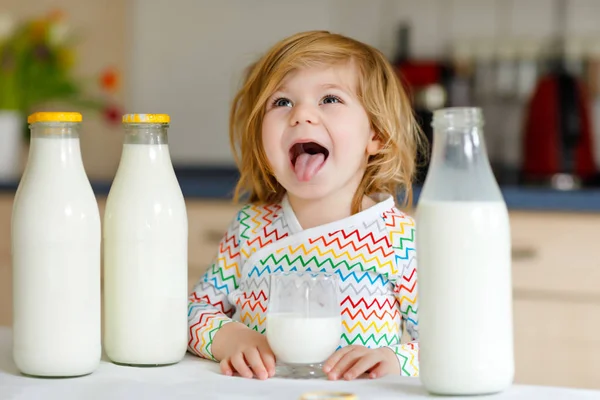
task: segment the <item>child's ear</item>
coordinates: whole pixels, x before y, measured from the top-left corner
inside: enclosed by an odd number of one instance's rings
[[[366,151],[368,155],[374,155],[376,154],[382,149],[383,145],[380,136],[375,130],[371,129],[370,134],[369,141],[367,145]]]

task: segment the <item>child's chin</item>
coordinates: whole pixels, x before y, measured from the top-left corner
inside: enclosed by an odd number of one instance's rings
[[[314,179],[308,182],[301,182],[296,180],[293,184],[287,185],[286,189],[289,194],[295,197],[307,200],[316,200],[324,197],[330,194],[331,190],[331,185],[328,185],[321,181],[316,179]]]

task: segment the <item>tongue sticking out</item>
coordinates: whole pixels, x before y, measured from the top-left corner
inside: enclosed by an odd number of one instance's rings
[[[321,153],[313,154],[306,153],[302,153],[297,157],[294,168],[298,181],[309,181],[313,178],[323,165],[325,161],[325,154]]]
[[[329,154],[328,149],[315,142],[310,142],[306,143],[295,143],[290,150],[291,161],[298,180],[301,181],[308,182],[317,174],[324,164]]]

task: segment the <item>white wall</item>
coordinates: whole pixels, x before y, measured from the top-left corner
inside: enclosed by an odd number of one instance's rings
[[[276,41],[295,32],[312,29],[325,29],[349,35],[379,48],[389,57],[394,55],[397,24],[403,19],[412,22],[412,54],[416,57],[436,57],[446,53],[450,42],[460,38],[491,38],[507,36],[541,38],[556,33],[556,0],[240,0],[135,0],[132,15],[133,48],[131,56],[131,87],[133,112],[165,112],[173,115],[170,139],[173,160],[177,164],[231,164],[228,136],[228,115],[231,98],[239,84],[242,70]],[[577,35],[600,35],[600,0],[567,0],[567,33]]]

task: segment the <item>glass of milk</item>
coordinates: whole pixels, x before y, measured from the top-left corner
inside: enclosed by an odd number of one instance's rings
[[[483,129],[483,116],[480,108],[448,108],[435,111],[433,121],[434,132],[431,164],[417,205],[416,220],[416,240],[418,263],[420,368],[420,379],[429,392],[442,395],[477,395],[502,391],[511,385],[514,373],[512,316],[511,247],[508,211],[501,192],[492,172],[486,150]]]
[[[336,275],[308,272],[301,273],[287,272],[272,275],[270,279],[270,289],[266,325],[266,333],[269,344],[275,354],[277,362],[276,376],[292,378],[312,378],[323,377],[322,363],[333,354],[339,345],[342,331],[340,304],[338,296],[338,281]]]

